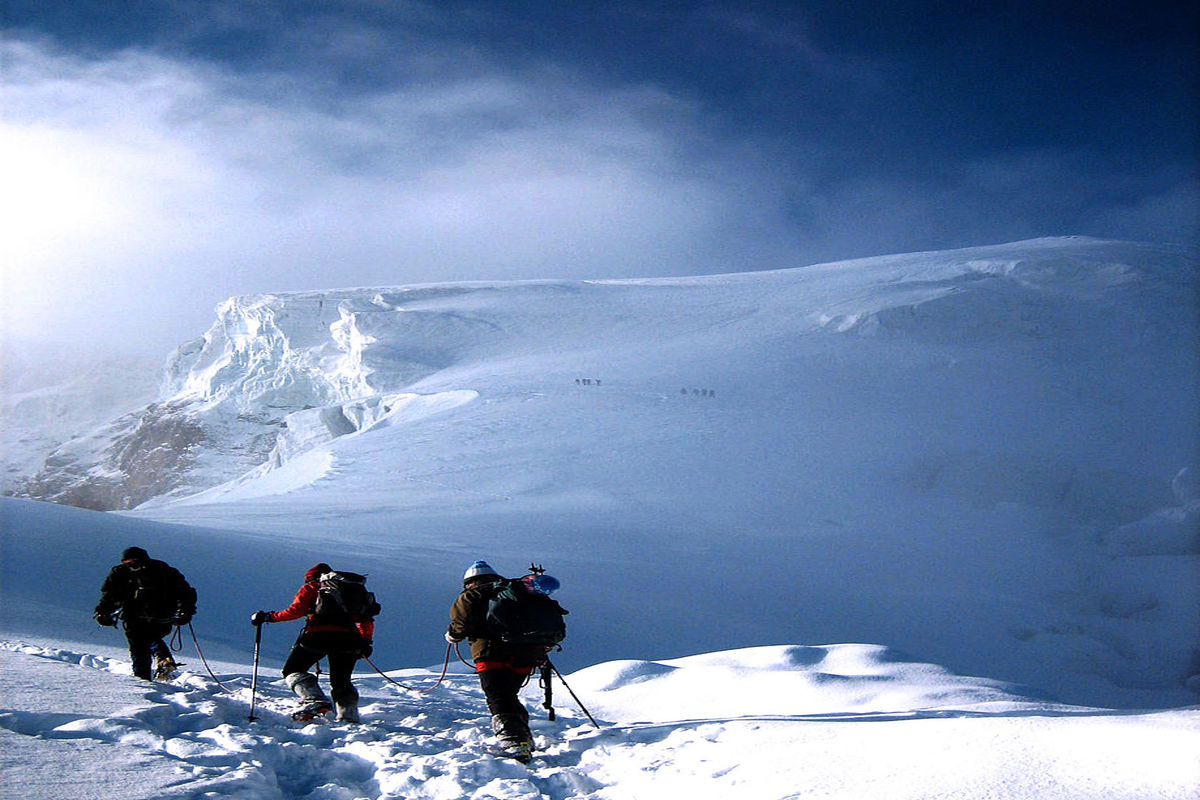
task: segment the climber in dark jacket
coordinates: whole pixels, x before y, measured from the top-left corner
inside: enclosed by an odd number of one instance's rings
[[[128,643],[134,675],[145,680],[151,680],[151,657],[155,658],[154,679],[169,680],[177,666],[164,640],[173,626],[188,624],[196,612],[197,594],[179,571],[162,561],[150,558],[145,550],[139,547],[129,547],[122,554],[122,561],[112,568],[102,584],[100,600],[95,608],[94,619],[102,626],[116,627],[119,615]]]

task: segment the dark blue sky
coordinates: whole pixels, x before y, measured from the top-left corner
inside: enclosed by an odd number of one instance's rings
[[[221,2],[112,2],[8,0],[5,123],[33,166],[49,147],[68,147],[79,156],[23,210],[31,216],[62,192],[85,199],[57,223],[30,221],[30,268],[44,281],[70,285],[98,262],[128,280],[147,280],[202,306],[202,318],[224,295],[258,291],[457,279],[669,275],[797,266],[836,259],[1071,234],[1196,244],[1200,14],[1195,3],[705,2]],[[41,246],[36,235],[73,246]]]

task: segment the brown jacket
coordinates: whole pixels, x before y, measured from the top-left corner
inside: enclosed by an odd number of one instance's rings
[[[487,638],[486,617],[488,603],[493,593],[500,588],[501,578],[479,580],[466,587],[455,601],[450,611],[449,635],[456,639],[469,639],[472,657],[478,671],[496,668],[527,668],[540,664],[545,658],[546,648],[540,645],[515,645]]]

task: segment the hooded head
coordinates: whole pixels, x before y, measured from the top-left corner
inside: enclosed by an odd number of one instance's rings
[[[332,571],[331,567],[327,564],[322,562],[315,565],[308,570],[305,575],[305,582],[309,583],[317,581],[321,575]]]
[[[132,546],[124,550],[121,557],[122,562],[128,562],[146,560],[149,558],[147,551],[140,547]]]

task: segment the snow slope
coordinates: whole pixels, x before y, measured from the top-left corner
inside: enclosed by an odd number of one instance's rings
[[[142,407],[156,396],[159,388],[162,359],[136,355],[105,353],[84,343],[64,344],[37,343],[0,336],[0,454],[0,492],[8,493],[37,471],[50,453],[63,443],[132,410]]]
[[[787,642],[879,642],[958,672],[1020,683],[1063,701],[1129,708],[1193,703],[1184,681],[1195,672],[1200,587],[1198,515],[1180,471],[1196,472],[1198,424],[1194,254],[1170,248],[1079,239],[1052,239],[942,253],[909,254],[764,273],[639,281],[478,283],[234,297],[205,337],[179,349],[169,373],[169,390],[139,427],[145,441],[119,440],[130,468],[104,457],[82,471],[176,483],[137,511],[138,518],[241,531],[247,542],[275,541],[262,604],[282,603],[302,569],[319,559],[369,572],[399,599],[389,611],[404,620],[380,646],[391,661],[422,651],[444,625],[442,603],[466,563],[485,556],[509,573],[541,560],[575,589],[571,667],[619,658],[650,658]],[[215,487],[216,480],[254,462],[248,472]]]
[[[761,274],[647,282],[479,284],[285,295],[231,300],[206,340],[177,354],[166,396],[132,426],[157,445],[126,460],[175,485],[136,513],[107,514],[0,497],[0,735],[5,747],[3,782],[28,797],[457,798],[829,797],[1186,798],[1200,785],[1196,650],[1200,597],[1194,261],[1172,249],[1085,240],[1050,240],[948,253],[916,254]],[[561,579],[570,632],[556,663],[605,729],[594,732],[558,686],[559,722],[536,725],[542,756],[529,769],[486,753],[485,709],[474,679],[457,669],[428,696],[399,690],[374,673],[360,673],[367,725],[292,726],[277,672],[298,625],[264,630],[260,722],[247,722],[253,609],[284,607],[313,562],[366,571],[383,605],[373,660],[401,682],[428,687],[440,672],[446,614],[464,566],[481,556],[512,575],[536,559]],[[89,620],[102,575],[130,543],[178,565],[201,592],[195,630],[223,690],[186,645],[184,675],[168,686],[133,681],[118,634]],[[131,488],[112,452],[136,450],[134,439],[101,433],[75,444],[77,476],[95,472]],[[190,431],[187,462],[149,459],[168,432]],[[234,451],[249,470],[216,486]]]
[[[1194,756],[1200,740],[1200,710],[1121,713],[1029,702],[982,681],[956,677],[934,666],[892,661],[881,648],[862,645],[757,648],[661,662],[629,661],[601,664],[568,676],[571,690],[586,698],[599,729],[568,703],[559,683],[555,723],[538,713],[532,723],[538,755],[528,767],[492,755],[487,741],[488,715],[474,675],[452,674],[437,688],[438,668],[358,674],[364,725],[293,724],[287,715],[294,704],[281,681],[260,678],[253,723],[248,720],[251,680],[245,665],[208,674],[187,668],[172,683],[148,685],[132,678],[121,661],[69,650],[10,641],[0,643],[0,666],[6,678],[0,698],[0,740],[4,747],[3,785],[23,798],[130,800],[177,797],[300,798],[477,798],[618,799],[654,797],[738,798],[859,798],[885,791],[888,798],[1019,798],[1113,800],[1193,797],[1200,775]],[[526,689],[526,705],[539,708],[541,692]]]

